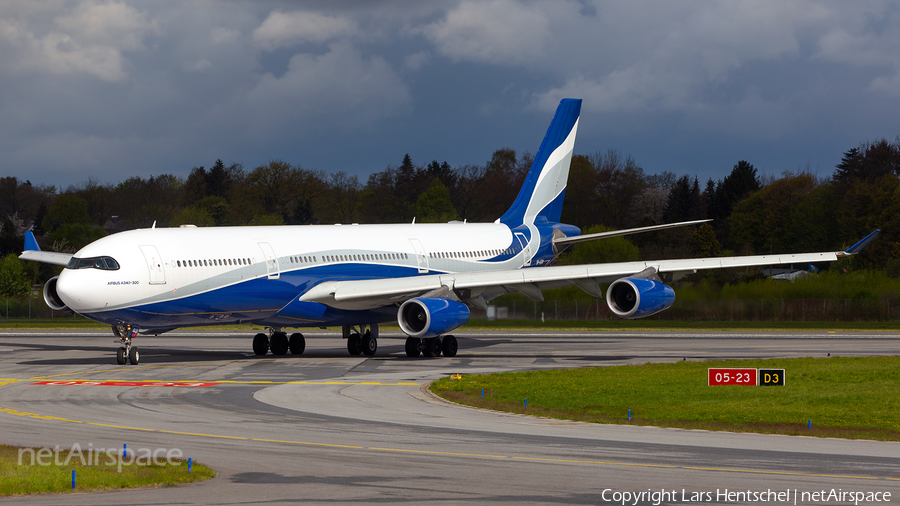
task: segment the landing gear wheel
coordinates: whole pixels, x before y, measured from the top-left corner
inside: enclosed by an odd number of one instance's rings
[[[359,334],[354,332],[349,335],[347,341],[347,345],[348,351],[351,355],[356,356],[362,354],[361,342],[361,338]]]
[[[443,337],[441,346],[444,357],[453,357],[457,355],[458,349],[458,343],[456,338],[452,335],[448,335]]]
[[[405,350],[408,357],[414,358],[419,356],[422,350],[422,340],[418,338],[408,337],[406,341]]]
[[[119,347],[116,354],[117,364],[120,365],[125,365],[127,361],[126,348],[124,347]]]
[[[140,360],[140,353],[138,348],[136,347],[131,347],[129,355],[130,363],[132,365],[138,365]]]
[[[362,337],[360,343],[362,351],[366,356],[370,356],[374,355],[377,349],[377,339],[367,330]]]
[[[441,337],[433,337],[435,338],[425,339],[424,344],[423,355],[427,357],[439,357],[441,353]]]
[[[276,332],[272,334],[270,341],[270,346],[271,350],[274,355],[284,355],[288,352],[289,346],[289,342],[286,333],[282,332]]]
[[[306,345],[304,336],[300,333],[294,333],[290,335],[289,343],[289,347],[291,354],[296,355],[301,355],[305,350],[305,345]]]
[[[255,354],[261,356],[267,353],[269,348],[268,337],[266,334],[260,333],[254,336],[253,343],[253,350]]]

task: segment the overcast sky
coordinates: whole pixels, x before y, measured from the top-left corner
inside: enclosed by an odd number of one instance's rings
[[[251,169],[275,158],[325,172],[346,171],[364,180],[371,173],[399,163],[407,152],[417,164],[446,160],[453,166],[485,163],[497,148],[536,152],[560,98],[584,98],[575,151],[584,155],[611,148],[632,156],[649,174],[664,171],[721,179],[743,158],[768,175],[808,168],[827,177],[843,152],[865,141],[900,136],[900,2],[738,1],[721,2],[673,1],[395,1],[247,2],[27,1],[0,2],[0,174],[63,187],[93,178],[104,183],[165,173],[186,176],[193,166],[211,166],[217,158]]]

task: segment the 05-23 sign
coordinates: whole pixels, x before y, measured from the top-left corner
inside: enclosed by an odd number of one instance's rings
[[[708,383],[710,386],[725,385],[750,386],[758,386],[758,371],[754,368],[708,368]]]

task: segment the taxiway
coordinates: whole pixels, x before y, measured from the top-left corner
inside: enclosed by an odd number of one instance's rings
[[[454,358],[406,358],[400,335],[382,334],[375,357],[349,357],[339,336],[323,332],[307,333],[307,350],[302,356],[256,357],[249,351],[252,333],[180,332],[135,340],[143,355],[140,366],[116,366],[112,334],[69,331],[0,331],[0,443],[68,448],[76,443],[83,447],[176,448],[219,471],[215,480],[181,487],[6,498],[17,504],[151,504],[432,503],[599,504],[616,492],[675,491],[679,494],[710,491],[815,491],[832,489],[889,492],[900,501],[900,443],[841,440],[578,423],[463,408],[432,397],[423,385],[450,374],[729,358],[888,355],[900,354],[900,335],[891,333],[603,332],[460,332],[460,353]],[[121,382],[218,383],[211,386],[124,386]]]

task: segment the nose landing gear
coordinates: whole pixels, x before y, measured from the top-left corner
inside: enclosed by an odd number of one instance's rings
[[[140,360],[140,353],[138,348],[132,345],[132,338],[136,337],[139,331],[139,327],[135,325],[125,324],[120,325],[112,325],[113,334],[119,338],[115,343],[123,345],[117,351],[116,357],[118,365],[125,365],[129,360],[132,365],[138,365]]]

